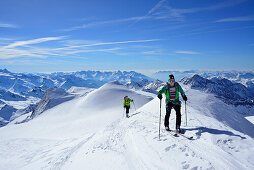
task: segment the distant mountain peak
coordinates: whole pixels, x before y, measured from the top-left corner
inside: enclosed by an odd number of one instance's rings
[[[7,73],[11,73],[9,70],[5,69],[0,69],[0,72]]]
[[[124,85],[121,83],[117,80],[116,80],[108,83],[106,84],[117,85]]]
[[[32,113],[30,118],[28,119],[32,119],[36,117],[46,110],[47,110],[58,105],[62,103],[70,100],[74,98],[75,96],[70,94],[63,89],[59,88],[49,88],[44,94],[42,98],[39,103],[35,109]]]
[[[189,78],[185,78],[180,81],[185,85],[189,85],[191,88],[200,90],[208,92],[215,94],[216,97],[223,99],[223,101],[229,104],[240,105],[254,105],[253,98],[254,100],[254,93],[246,87],[243,85],[239,83],[234,83],[231,81],[225,78],[219,79],[220,78],[215,78],[210,80],[202,77],[198,75],[194,75],[193,77]]]

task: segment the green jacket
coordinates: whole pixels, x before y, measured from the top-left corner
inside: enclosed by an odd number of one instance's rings
[[[123,106],[126,107],[124,106],[130,107],[130,102],[133,102],[133,100],[128,98],[127,101],[125,98],[124,101]]]
[[[182,88],[179,83],[175,82],[176,93],[175,100],[173,101],[170,100],[170,85],[168,84],[163,87],[158,93],[157,95],[162,94],[164,93],[166,96],[166,104],[168,104],[170,102],[177,105],[181,105],[181,103],[179,99],[179,91],[181,94],[183,98],[185,95],[185,94]]]

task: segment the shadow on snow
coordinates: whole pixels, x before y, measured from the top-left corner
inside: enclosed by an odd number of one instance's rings
[[[198,128],[187,129],[185,130],[192,131],[198,130],[198,132],[196,132],[196,134],[198,137],[199,139],[200,137],[202,134],[203,133],[207,133],[205,132],[212,134],[218,135],[222,134],[230,136],[236,136],[241,138],[242,139],[246,139],[246,137],[242,137],[241,135],[234,134],[233,132],[222,130],[215,129],[204,127],[196,127]]]

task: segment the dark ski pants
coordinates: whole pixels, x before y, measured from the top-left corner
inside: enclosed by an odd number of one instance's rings
[[[130,115],[129,114],[129,112],[130,106],[125,106],[126,112],[126,116]]]
[[[174,108],[176,112],[176,126],[179,126],[180,128],[181,124],[181,107],[180,105],[176,105],[171,103],[168,103],[166,106],[166,113],[164,121],[165,128],[167,126],[169,126],[169,118],[171,113],[171,109]]]

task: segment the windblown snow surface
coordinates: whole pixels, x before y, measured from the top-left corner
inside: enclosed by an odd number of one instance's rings
[[[234,111],[232,107],[223,103],[212,95],[188,88],[188,86],[183,86],[188,97],[187,107],[188,123],[186,127],[184,106],[182,109],[182,127],[186,129],[185,136],[193,136],[195,140],[189,140],[181,136],[176,137],[164,131],[163,124],[165,112],[165,103],[162,99],[162,129],[160,139],[158,135],[159,123],[160,102],[155,95],[131,90],[123,86],[116,83],[109,83],[95,90],[84,96],[80,96],[70,101],[61,104],[46,111],[31,121],[21,124],[10,124],[0,129],[0,170],[7,170],[21,169],[25,170],[48,169],[78,170],[89,169],[115,169],[120,170],[129,169],[133,170],[138,169],[191,169],[195,170],[202,169],[254,169],[254,126],[241,115]],[[132,116],[128,119],[124,117],[122,104],[124,95],[127,95],[134,100],[135,108],[132,104],[131,114]],[[170,128],[174,130],[175,124],[175,111],[171,112]]]

